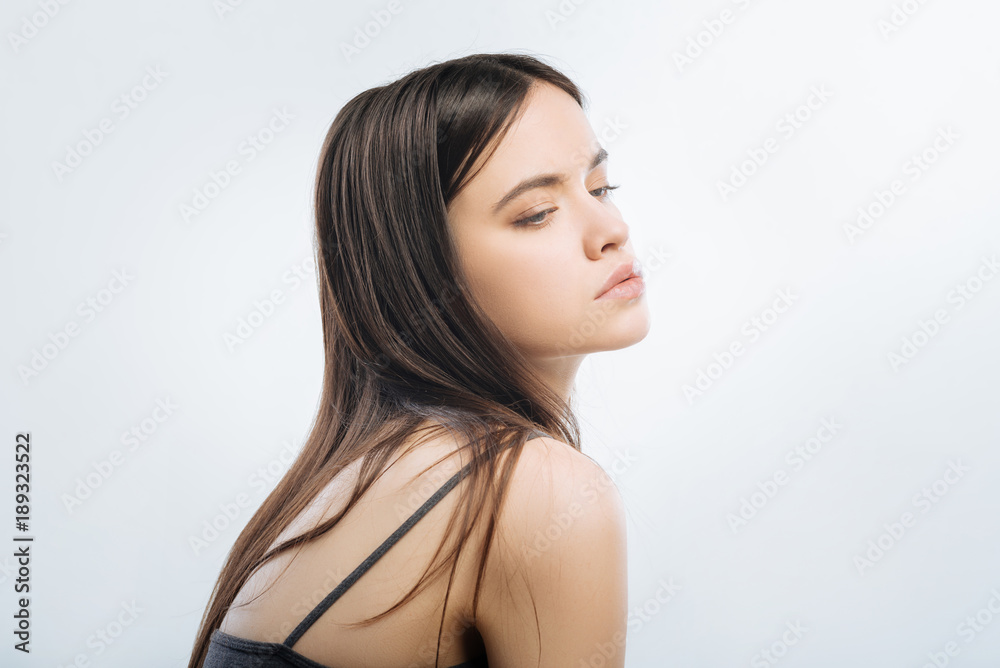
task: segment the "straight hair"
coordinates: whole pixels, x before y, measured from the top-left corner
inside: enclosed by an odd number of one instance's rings
[[[512,472],[530,433],[538,429],[580,451],[580,430],[571,406],[546,385],[470,294],[447,222],[447,206],[476,174],[471,169],[482,154],[487,161],[522,110],[533,86],[543,82],[561,88],[585,110],[587,103],[579,88],[562,73],[529,54],[497,53],[468,55],[414,70],[396,81],[360,92],[343,106],[333,120],[322,146],[315,185],[315,254],[325,356],[321,401],[311,431],[291,466],[250,519],[229,552],[201,620],[188,667],[201,668],[214,630],[219,628],[242,586],[259,567],[287,550],[319,538],[347,514],[422,423],[428,420],[427,439],[449,432],[470,455],[469,484],[461,486],[461,499],[449,520],[446,537],[458,527],[459,543],[396,604],[379,614],[348,626],[370,626],[407,603],[446,567],[451,569],[443,604],[435,657],[438,666],[445,614],[459,556],[478,521],[487,521],[472,608],[475,619],[485,566]],[[360,459],[359,476],[345,508],[325,522],[268,550],[281,533],[341,470]],[[509,449],[511,453],[500,467],[498,456]]]

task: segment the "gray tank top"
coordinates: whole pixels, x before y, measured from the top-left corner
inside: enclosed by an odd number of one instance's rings
[[[203,668],[330,668],[296,652],[292,648],[295,643],[317,620],[329,608],[420,519],[467,475],[471,468],[471,462],[455,474],[440,488],[367,558],[316,606],[299,624],[282,643],[258,641],[234,636],[217,629],[213,631]],[[488,668],[487,658],[485,654],[449,668]],[[549,435],[534,430],[528,437],[529,439]]]

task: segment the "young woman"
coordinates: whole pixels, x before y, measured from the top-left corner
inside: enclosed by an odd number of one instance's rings
[[[317,266],[326,356],[322,400],[311,434],[293,465],[247,524],[229,553],[201,623],[188,667],[376,667],[487,666],[494,668],[624,666],[627,613],[626,535],[623,499],[599,465],[580,451],[579,427],[570,405],[575,374],[586,354],[628,346],[642,340],[650,328],[641,270],[629,242],[629,230],[610,197],[606,157],[584,113],[585,98],[566,76],[532,56],[482,53],[435,64],[355,96],[336,116],[323,145],[316,184]]]

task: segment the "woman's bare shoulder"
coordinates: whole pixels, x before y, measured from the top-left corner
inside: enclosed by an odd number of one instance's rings
[[[557,439],[542,437],[528,441],[516,465],[498,525],[497,557],[489,559],[477,626],[491,652],[490,666],[551,665],[581,665],[593,662],[595,647],[624,643],[627,614],[627,562],[626,517],[620,492],[602,467],[591,458]],[[623,666],[619,655],[607,665]]]
[[[598,462],[566,443],[552,437],[544,436],[528,440],[514,468],[508,502],[507,529],[529,531],[550,522],[553,513],[568,512],[572,515],[596,511],[618,513],[621,509],[622,501],[620,493],[614,482]]]

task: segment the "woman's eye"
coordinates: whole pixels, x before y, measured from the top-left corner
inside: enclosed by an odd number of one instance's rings
[[[516,221],[515,220],[514,227],[528,227],[539,228],[544,227],[546,219],[549,213],[555,211],[555,209],[548,209]],[[621,185],[605,185],[589,192],[591,194],[603,198],[610,196],[610,191],[617,189]]]
[[[591,191],[591,195],[598,192],[603,191],[599,196],[603,196],[610,195],[610,191],[614,190],[620,187],[620,185],[606,185]]]
[[[548,209],[538,213],[518,220],[513,224],[517,227],[541,227],[544,220],[550,212],[554,211],[554,209]]]

